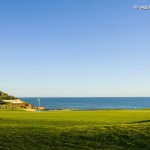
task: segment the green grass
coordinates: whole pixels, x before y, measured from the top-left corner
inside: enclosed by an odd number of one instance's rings
[[[98,111],[54,111],[36,112],[14,111],[0,111],[0,150],[43,150],[56,149],[61,150],[65,149],[90,150],[94,149],[115,150],[121,149],[136,150],[150,150],[150,110],[100,110]]]

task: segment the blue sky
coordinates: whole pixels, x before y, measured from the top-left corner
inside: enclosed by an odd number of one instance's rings
[[[74,96],[150,96],[150,37],[150,10],[134,10],[133,5],[150,5],[150,1],[140,0],[127,0],[125,1],[117,0],[34,0],[0,0],[0,60],[1,68],[0,89],[13,95],[18,96]]]

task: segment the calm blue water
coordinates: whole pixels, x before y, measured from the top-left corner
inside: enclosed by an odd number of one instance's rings
[[[150,108],[150,97],[116,97],[118,98],[112,97],[104,97],[90,98],[92,97],[86,98],[87,97],[83,98],[55,98],[49,97],[51,98],[40,98],[41,106],[43,106],[48,109],[64,109],[68,108],[73,109],[127,109]],[[35,106],[38,106],[37,98],[20,98],[23,100]]]

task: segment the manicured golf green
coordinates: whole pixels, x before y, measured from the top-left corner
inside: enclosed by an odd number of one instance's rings
[[[0,150],[32,150],[67,149],[75,149],[79,150],[98,149],[115,150],[119,149],[148,150],[150,149],[150,110],[108,110],[86,111],[49,111],[37,112],[15,111],[8,111],[0,110]]]

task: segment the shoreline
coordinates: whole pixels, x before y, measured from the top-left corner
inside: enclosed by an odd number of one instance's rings
[[[120,110],[150,110],[150,108],[144,108],[132,109],[73,109],[66,108],[62,109],[51,109],[39,110],[33,109],[35,110],[29,110],[30,111],[101,111],[105,110],[112,111],[113,110],[113,111],[117,110],[115,111]],[[27,111],[28,111],[28,110],[27,110]]]
[[[26,109],[0,109],[1,112],[1,110],[10,111],[27,111],[34,112],[39,111],[37,112],[42,111],[42,112],[57,111],[67,111],[65,112],[70,111],[118,111],[122,110],[123,111],[128,110],[135,111],[138,110],[136,111],[140,110],[144,110],[142,111],[146,110],[150,110],[150,108],[141,108],[131,109],[133,108],[127,109],[129,108],[121,109],[122,108],[118,109],[120,108],[116,109],[73,109],[69,108],[59,109],[47,109],[45,108],[46,109],[32,108],[28,108]],[[41,107],[43,108],[45,107]]]

